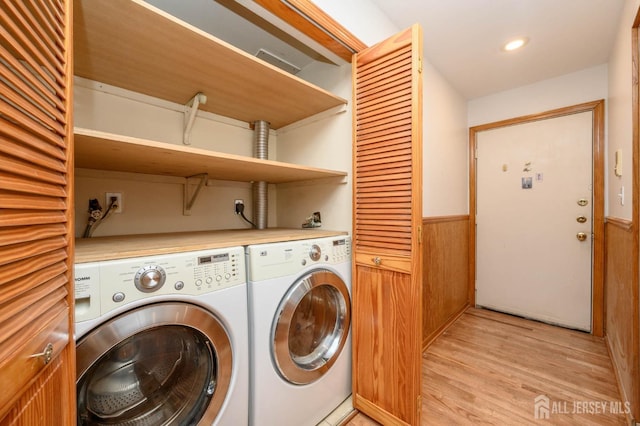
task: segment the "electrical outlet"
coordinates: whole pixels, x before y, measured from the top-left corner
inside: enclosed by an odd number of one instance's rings
[[[115,213],[122,213],[123,211],[123,193],[117,192],[107,192],[105,198],[105,212],[111,204],[111,200],[114,196],[117,200],[117,208],[112,212]]]
[[[235,199],[234,204],[234,208],[235,214],[241,214],[244,210],[244,201],[241,199]]]

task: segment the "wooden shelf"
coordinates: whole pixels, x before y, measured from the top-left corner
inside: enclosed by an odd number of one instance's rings
[[[317,229],[289,229],[274,228],[262,230],[227,230],[135,235],[116,236],[76,239],[75,246],[75,263],[82,263],[163,254],[237,246],[288,241],[347,235],[347,232],[321,230]]]
[[[201,106],[202,110],[250,123],[259,120],[266,120],[276,129],[337,106],[344,105],[347,101],[264,62],[139,0],[74,0],[74,74],[78,76],[185,105],[198,91],[208,96],[208,102]]]
[[[247,182],[256,181],[265,181],[271,183],[282,183],[334,177],[345,177],[347,173],[292,164],[216,152],[198,148],[153,141],[81,128],[74,128],[75,167],[104,170],[184,177],[205,173],[212,179]]]

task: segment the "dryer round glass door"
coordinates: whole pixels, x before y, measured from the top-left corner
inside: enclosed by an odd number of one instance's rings
[[[183,303],[162,303],[138,308],[123,314],[101,325],[79,341],[77,345],[77,394],[78,412],[77,421],[79,425],[154,425],[195,424],[201,420],[212,423],[221,407],[229,388],[232,369],[232,354],[230,340],[221,323],[209,312],[199,307]]]
[[[351,316],[351,311],[349,291],[343,280],[331,271],[320,269],[302,277],[291,286],[279,305],[272,329],[272,347],[274,360],[280,375],[289,382],[301,385],[316,381],[328,371],[340,355],[348,338]]]

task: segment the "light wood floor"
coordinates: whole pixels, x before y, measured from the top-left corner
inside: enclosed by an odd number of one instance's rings
[[[517,425],[540,424],[567,425],[626,425],[625,418],[612,365],[603,340],[584,333],[568,330],[489,311],[471,308],[426,350],[423,356],[423,425]],[[548,397],[549,420],[539,420],[535,417],[534,399]],[[347,426],[369,426],[378,424],[359,413]]]

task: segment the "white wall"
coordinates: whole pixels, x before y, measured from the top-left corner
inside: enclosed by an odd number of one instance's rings
[[[534,114],[597,100],[605,99],[605,111],[609,108],[608,93],[608,67],[606,63],[598,66],[502,92],[469,101],[468,106],[468,119],[469,127],[527,115]],[[607,133],[610,125],[605,119],[605,147],[607,143]],[[609,183],[605,174],[605,193],[611,192]],[[610,163],[605,153],[605,170],[609,167]],[[605,214],[608,210],[610,202],[605,201]]]
[[[124,194],[122,214],[113,214],[95,229],[93,236],[140,234],[223,229],[243,229],[251,227],[233,212],[234,199],[241,198],[248,204],[245,214],[251,219],[251,203],[252,189],[249,183],[212,181],[202,189],[190,216],[183,216],[183,180],[179,178],[125,173],[105,172],[86,169],[76,169],[75,179],[76,185],[75,189],[76,203],[75,209],[76,219],[75,228],[77,237],[82,236],[87,223],[88,199],[97,198],[102,206],[106,207],[105,192],[120,192]]]
[[[601,99],[607,99],[607,65],[604,64],[573,73],[510,90],[471,100],[468,104],[468,123],[469,127],[536,113]]]
[[[306,124],[295,124],[278,130],[277,138],[278,144],[276,160],[315,167],[348,172],[348,177],[344,179],[335,179],[289,184],[281,184],[277,186],[277,200],[278,226],[299,228],[306,218],[316,211],[320,211],[322,219],[322,228],[350,232],[352,228],[352,130],[351,101],[345,110],[334,115],[321,115],[317,122],[313,118],[305,120]],[[318,62],[302,71],[301,77],[346,99],[350,99],[352,87],[350,63],[339,67]]]
[[[632,220],[632,149],[633,145],[632,132],[632,56],[631,31],[636,14],[640,5],[640,0],[626,0],[619,25],[619,29],[609,61],[609,69],[608,88],[609,92],[608,105],[608,164],[607,176],[608,182],[607,200],[608,204],[608,216]],[[623,177],[616,177],[614,173],[615,150],[622,149],[623,159]],[[624,207],[617,195],[624,186],[626,197]]]
[[[424,60],[423,71],[423,110],[424,114],[423,127],[423,216],[427,217],[468,214],[468,130],[466,125],[467,109],[467,102],[443,77],[431,64]]]

